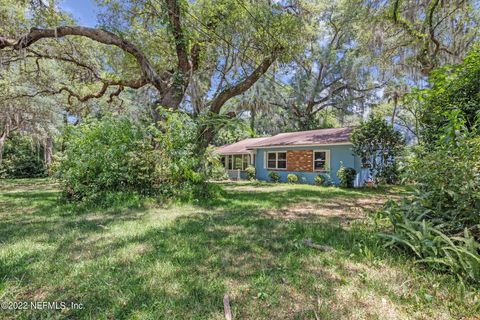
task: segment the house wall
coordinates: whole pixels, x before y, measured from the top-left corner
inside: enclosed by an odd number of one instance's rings
[[[349,167],[353,167],[357,172],[357,176],[355,181],[356,187],[363,184],[359,157],[353,155],[352,145],[333,145],[331,146],[299,147],[261,148],[256,150],[256,160],[255,164],[256,170],[256,179],[264,181],[270,181],[268,175],[270,171],[277,171],[280,175],[280,182],[287,182],[287,175],[293,173],[298,175],[301,183],[315,184],[314,178],[323,172],[313,171],[313,151],[318,150],[330,150],[330,169],[327,173],[331,176],[334,185],[339,183],[336,173],[340,167],[342,161],[344,166]],[[266,168],[266,153],[270,151],[287,151],[287,170],[274,170]]]

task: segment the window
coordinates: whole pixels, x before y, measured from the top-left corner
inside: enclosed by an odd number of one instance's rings
[[[222,156],[220,161],[221,161],[222,166],[225,168],[226,168],[226,157],[224,156]]]
[[[250,155],[245,154],[244,156],[243,154],[243,170],[245,170],[249,165]]]
[[[250,162],[250,155],[248,154],[240,154],[238,155],[225,155],[227,156],[221,158],[222,164],[224,164],[225,169],[230,170],[245,170],[248,166]]]
[[[287,153],[285,152],[268,152],[267,155],[267,168],[270,169],[286,169],[287,167]]]
[[[233,156],[234,162],[233,169],[235,170],[240,169],[238,170],[242,170],[243,159],[243,155],[235,155]]]
[[[314,171],[328,171],[329,165],[329,151],[314,151],[313,159],[314,163]]]

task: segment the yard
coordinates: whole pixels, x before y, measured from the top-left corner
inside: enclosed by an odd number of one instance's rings
[[[136,208],[101,211],[76,208],[58,201],[59,192],[55,184],[48,180],[9,180],[0,183],[0,301],[70,301],[83,304],[82,310],[66,309],[62,311],[30,310],[0,311],[2,318],[51,318],[142,319],[223,319],[223,296],[229,294],[234,319],[473,319],[479,315],[479,293],[469,285],[463,286],[455,277],[427,271],[400,253],[384,249],[375,234],[379,227],[369,213],[386,199],[398,197],[405,189],[397,187],[375,190],[361,189],[349,190],[313,186],[258,183],[223,183],[224,193],[220,199],[194,205],[172,205],[165,207],[151,204]],[[308,243],[323,245],[321,249],[306,245]]]

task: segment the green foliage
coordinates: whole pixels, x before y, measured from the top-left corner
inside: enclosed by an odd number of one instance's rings
[[[405,145],[404,140],[400,132],[394,130],[392,126],[383,119],[373,116],[368,121],[362,122],[360,126],[356,128],[351,135],[351,139],[354,145],[353,152],[361,158],[363,167],[369,168],[373,179],[379,183],[387,183],[389,184],[396,183],[398,179],[398,173],[396,159],[402,151]]]
[[[319,174],[313,179],[315,180],[315,184],[319,186],[328,186],[332,184],[331,178],[329,174]]]
[[[455,111],[444,114],[450,123],[440,131],[438,142],[428,148],[417,148],[416,157],[411,160],[408,173],[409,179],[415,182],[415,189],[411,197],[404,199],[400,206],[390,202],[385,211],[394,227],[393,233],[387,237],[391,240],[387,245],[396,245],[404,247],[413,252],[419,259],[434,268],[448,271],[470,280],[480,281],[480,259],[478,253],[480,234],[480,215],[480,138],[475,130],[469,131],[460,111]]]
[[[228,180],[228,174],[225,168],[221,162],[219,161],[212,161],[210,169],[210,172],[209,177],[214,180],[220,181],[224,180]]]
[[[436,270],[453,273],[460,278],[466,279],[480,283],[480,255],[477,253],[480,248],[480,244],[472,235],[467,228],[464,229],[463,235],[449,236],[441,231],[439,226],[435,226],[423,218],[426,216],[419,215],[415,218],[392,201],[387,206],[386,213],[394,227],[394,234],[380,234],[380,236],[388,240],[385,246],[390,247],[394,246],[403,248],[414,254],[417,258],[419,263],[425,264]]]
[[[29,137],[16,134],[7,139],[4,146],[3,155],[3,159],[0,165],[0,178],[30,178],[46,176],[47,172],[45,164],[43,160],[43,154],[40,147]]]
[[[337,176],[339,179],[340,183],[340,187],[349,188],[353,188],[356,174],[356,170],[354,168],[346,167],[342,164],[340,168],[337,172]]]
[[[119,119],[105,118],[101,120],[88,120],[76,126],[70,126],[65,133],[65,151],[56,161],[55,169],[56,175],[62,183],[64,192],[67,198],[75,200],[86,198],[96,198],[101,197],[110,192],[133,192],[143,195],[152,194],[160,181],[160,177],[157,167],[162,155],[154,150],[143,129],[126,119]]]
[[[246,171],[247,176],[248,180],[254,180],[256,175],[256,170],[254,166],[249,165],[246,169],[245,171]]]
[[[278,183],[280,181],[280,177],[279,173],[275,171],[270,171],[268,175],[271,181],[275,183]]]
[[[410,207],[417,213],[421,212],[427,220],[431,221],[436,225],[442,225],[441,229],[449,234],[454,234],[462,231],[465,227],[472,228],[480,224],[480,182],[480,139],[475,132],[468,132],[466,128],[458,131],[459,122],[452,119],[448,128],[444,130],[441,140],[437,142],[434,149],[418,148],[416,157],[412,161],[407,173],[410,180],[416,182],[416,191]],[[480,238],[478,230],[475,237]]]
[[[315,184],[319,186],[324,185],[324,184],[326,180],[324,176],[320,174],[316,176],[314,180],[315,180]]]
[[[294,184],[298,183],[299,179],[298,175],[294,174],[289,174],[288,173],[287,178],[288,183]]]
[[[218,131],[213,142],[214,145],[222,145],[231,144],[247,138],[251,137],[253,134],[245,121],[242,121],[238,119],[229,119],[229,120],[224,122],[224,123]]]
[[[157,148],[162,155],[162,161],[156,164],[160,166],[161,182],[160,189],[161,193],[170,197],[190,201],[198,200],[199,198],[210,197],[218,193],[218,188],[206,182],[211,175],[212,162],[219,164],[218,156],[213,154],[213,150],[208,150],[199,149],[197,140],[199,129],[206,124],[210,126],[218,125],[218,123],[225,120],[221,118],[213,118],[207,115],[194,119],[184,112],[173,111],[162,108],[157,108],[158,112],[163,120],[157,124],[157,127],[151,127],[150,130],[154,138]]]
[[[431,73],[429,80],[430,85],[428,89],[413,91],[411,99],[415,99],[421,104],[421,110],[422,136],[425,142],[433,145],[438,138],[442,127],[446,125],[449,121],[446,111],[459,110],[466,121],[465,125],[470,129],[475,125],[475,120],[478,115],[480,108],[480,44],[473,47],[462,63],[458,65],[449,65],[438,69]]]
[[[65,135],[65,152],[57,159],[56,174],[62,182],[65,194],[71,199],[96,198],[103,197],[107,193],[130,192],[141,196],[150,195],[157,195],[163,198],[173,198],[188,201],[207,196],[216,190],[205,182],[212,173],[212,163],[218,160],[207,149],[207,154],[198,154],[195,143],[197,124],[186,114],[161,109],[162,121],[158,126],[145,129],[128,119],[105,117],[101,120],[89,120],[77,126],[70,126]]]

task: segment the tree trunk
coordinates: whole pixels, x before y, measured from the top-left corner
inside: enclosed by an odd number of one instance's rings
[[[44,161],[47,166],[47,168],[49,168],[52,162],[53,148],[53,142],[51,137],[47,137],[45,142],[44,145]]]
[[[2,134],[2,136],[0,136],[0,167],[2,166],[3,158],[4,145],[6,138],[6,134]]]
[[[398,104],[398,94],[395,92],[393,97],[394,107],[391,119],[392,128],[394,126],[396,113]]]
[[[252,136],[255,136],[256,132],[255,128],[256,114],[256,107],[253,103],[250,108],[250,127]]]

